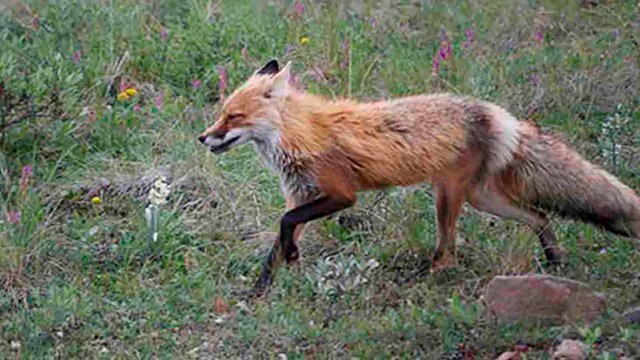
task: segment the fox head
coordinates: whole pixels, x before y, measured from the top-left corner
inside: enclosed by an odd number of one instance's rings
[[[280,69],[277,60],[272,60],[258,70],[224,102],[219,117],[214,124],[205,130],[199,137],[199,141],[209,147],[211,151],[217,154],[225,152],[232,148],[249,141],[267,141],[277,136],[278,128],[280,121],[280,111],[290,89],[289,81],[290,73],[290,63],[286,64],[284,68]]]

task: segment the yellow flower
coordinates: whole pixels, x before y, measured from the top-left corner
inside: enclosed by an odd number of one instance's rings
[[[126,90],[121,92],[117,95],[117,99],[120,101],[124,101],[129,99],[129,98],[134,96],[137,94],[137,90],[134,88],[127,88]]]
[[[120,93],[117,96],[118,101],[124,101],[128,99],[129,99],[130,96],[125,91]]]
[[[95,205],[98,205],[102,203],[102,201],[100,197],[96,196],[92,198],[91,199],[91,203]]]
[[[310,39],[308,36],[304,36],[302,37],[301,37],[299,42],[300,42],[301,45],[307,45],[309,43]]]

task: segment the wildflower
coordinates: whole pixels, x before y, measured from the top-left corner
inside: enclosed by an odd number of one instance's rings
[[[302,36],[299,41],[300,45],[303,45],[304,46],[308,44],[310,40],[311,39],[307,36]]]
[[[607,252],[606,248],[601,248],[600,252],[598,253],[602,254],[606,254]]]
[[[117,95],[117,99],[120,101],[124,101],[129,99],[137,94],[137,90],[134,88],[129,87],[122,91]]]
[[[224,93],[228,83],[228,72],[223,66],[219,65],[217,66],[218,78],[219,76],[218,85],[218,89],[220,96],[221,99],[225,98],[224,97]]]
[[[154,103],[155,105],[158,109],[162,108],[164,100],[164,92],[160,91],[156,96],[154,99]]]
[[[535,74],[531,74],[529,77],[529,82],[533,85],[535,86],[539,84],[540,82],[538,75]]]
[[[39,28],[40,23],[39,22],[39,18],[37,13],[33,15],[32,21],[32,25],[35,31],[36,29],[36,32]]]
[[[21,220],[21,212],[16,210],[12,211],[10,211],[8,215],[8,221],[11,223],[15,224],[19,224]]]
[[[90,201],[91,201],[92,204],[96,205],[100,205],[102,202],[101,198],[99,196],[96,196],[92,197]]]
[[[440,47],[438,52],[441,59],[445,60],[451,56],[452,52],[452,47],[448,37],[445,30],[443,29],[442,29],[439,36],[440,38]]]
[[[141,107],[140,105],[136,103],[133,107],[133,109],[132,109],[134,113],[139,113],[141,111]]]
[[[20,182],[20,187],[23,192],[26,192],[28,189],[28,183],[33,171],[33,169],[31,165],[27,165],[22,168]]]
[[[73,60],[74,64],[78,64],[80,60],[80,53],[77,49],[75,52],[74,50],[73,56]]]
[[[191,86],[193,90],[195,90],[199,89],[202,83],[203,82],[199,79],[195,78],[191,80]]]
[[[469,28],[464,31],[464,38],[465,38],[462,45],[464,49],[469,49],[472,47],[475,40],[475,33],[473,28]]]
[[[149,192],[147,199],[149,200],[150,204],[160,206],[165,204],[169,201],[167,200],[171,190],[171,186],[167,180],[165,176],[160,176],[154,183]]]
[[[544,33],[541,31],[539,30],[534,33],[534,40],[538,43],[542,43],[544,39]]]
[[[304,14],[305,10],[305,7],[300,0],[296,0],[294,3],[294,7],[296,15],[300,16]]]
[[[152,241],[155,242],[158,238],[158,227],[160,207],[168,202],[168,197],[172,188],[165,176],[160,176],[155,182],[149,192],[148,197],[149,204],[145,209],[145,215],[150,232]]]
[[[162,42],[166,42],[168,38],[168,29],[166,27],[162,27],[161,31],[160,32],[160,37],[162,41]]]

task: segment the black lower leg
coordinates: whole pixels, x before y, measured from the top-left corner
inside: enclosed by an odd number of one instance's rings
[[[563,257],[563,253],[556,245],[556,238],[552,228],[546,227],[538,231],[538,237],[546,258],[549,263],[554,266],[561,265],[564,261]]]
[[[280,251],[279,244],[276,242],[270,251],[268,256],[263,265],[262,272],[258,280],[255,284],[253,289],[256,296],[262,295],[272,282],[272,274],[277,267],[280,261],[277,257],[281,256]]]
[[[285,260],[288,262],[293,262],[299,258],[299,254],[298,249],[294,241],[294,231],[298,225],[326,216],[349,207],[353,205],[354,200],[341,197],[328,196],[324,196],[291,210],[285,214],[281,221],[280,242]]]

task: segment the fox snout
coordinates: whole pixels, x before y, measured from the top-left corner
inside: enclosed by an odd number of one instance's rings
[[[222,127],[209,131],[209,129],[199,136],[198,139],[201,143],[209,147],[210,151],[216,154],[220,154],[228,150],[249,140],[248,132],[244,130],[236,128],[228,131]]]

